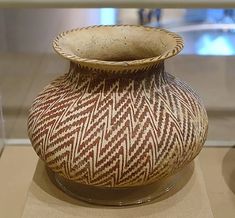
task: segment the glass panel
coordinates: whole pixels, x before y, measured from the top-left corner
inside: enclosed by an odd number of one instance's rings
[[[170,72],[186,82],[199,93],[205,103],[209,118],[209,141],[226,141],[230,143],[235,142],[235,100],[234,89],[235,74],[234,70],[235,40],[235,20],[234,9],[116,9],[108,8],[104,9],[0,9],[0,33],[0,57],[0,85],[5,104],[6,138],[27,139],[27,119],[28,109],[32,101],[42,88],[55,78],[68,70],[68,62],[61,58],[52,51],[51,42],[58,33],[73,28],[92,25],[109,24],[141,24],[157,27],[162,27],[178,33],[184,38],[185,47],[181,54],[166,61],[166,69]]]

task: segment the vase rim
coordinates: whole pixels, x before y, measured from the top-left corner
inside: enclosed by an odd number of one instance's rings
[[[117,68],[125,68],[134,67],[138,65],[152,65],[176,55],[183,49],[184,45],[182,37],[175,33],[161,28],[150,27],[133,25],[100,25],[98,26],[91,26],[80,28],[73,29],[63,32],[56,37],[53,42],[53,48],[58,54],[71,61],[83,65],[92,67],[93,66],[103,66]],[[119,32],[120,34],[120,38],[126,38],[125,34],[128,36],[132,30],[134,32],[133,34],[143,34],[144,39],[149,41],[144,44],[142,39],[135,40],[138,48],[138,40],[143,44],[143,48],[154,53],[154,45],[152,49],[149,40],[157,40],[162,43],[165,47],[160,49],[161,51],[157,55],[153,55],[149,57],[142,57],[131,60],[108,60],[94,57],[90,57],[95,49],[96,49],[94,45],[102,41],[109,42],[110,44],[103,46],[110,47],[114,44],[111,40],[115,37],[115,41],[119,40]],[[89,48],[92,49],[88,56],[80,55],[78,51],[80,45],[85,50],[81,52],[83,52]],[[124,42],[126,46],[126,50],[124,50],[124,54],[128,50],[133,43],[131,41],[132,39],[130,35],[129,40],[129,45]],[[101,57],[107,55],[105,53],[100,55]],[[113,36],[109,34],[111,32],[114,31]],[[116,47],[122,47],[122,43],[121,45]],[[101,48],[103,48],[101,43]],[[98,33],[100,35],[95,34]],[[87,38],[87,40],[83,38]],[[96,42],[93,40],[97,40]]]

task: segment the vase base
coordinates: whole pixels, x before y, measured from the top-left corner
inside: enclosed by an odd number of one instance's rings
[[[77,199],[90,203],[99,205],[116,206],[124,206],[140,204],[144,203],[149,202],[169,192],[172,188],[176,186],[179,181],[182,183],[182,178],[188,178],[187,181],[191,176],[189,178],[189,174],[192,175],[192,163],[173,175],[156,182],[147,185],[130,187],[118,188],[113,188],[99,187],[87,185],[80,184],[69,180],[55,173],[51,169],[47,168],[48,175],[52,182],[59,188],[67,194]]]

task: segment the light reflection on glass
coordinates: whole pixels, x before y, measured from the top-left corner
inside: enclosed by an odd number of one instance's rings
[[[114,8],[104,8],[100,9],[100,24],[103,25],[112,25],[116,24],[116,12]]]
[[[198,45],[197,54],[202,55],[234,55],[235,53],[235,49],[232,43],[229,38],[225,36],[221,36],[215,37],[215,38],[208,33],[209,34],[205,34],[198,40],[197,45]]]

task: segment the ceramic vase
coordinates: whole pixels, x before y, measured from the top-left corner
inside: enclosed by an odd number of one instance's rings
[[[128,201],[125,194],[117,200],[112,201],[118,193],[129,192],[129,197],[143,188],[147,189],[155,184],[159,188],[158,195],[171,186],[173,180],[167,181],[168,178],[173,178],[187,166],[199,153],[206,139],[208,124],[207,115],[201,100],[195,92],[186,84],[165,71],[164,64],[165,60],[179,53],[184,46],[181,37],[176,34],[163,29],[139,26],[94,26],[85,28],[76,29],[62,33],[53,41],[54,50],[70,61],[70,70],[49,84],[38,96],[34,101],[30,109],[28,121],[28,133],[33,147],[40,158],[44,161],[56,184],[66,192],[81,199],[95,203],[119,205],[144,202],[152,199],[151,192],[143,196],[137,196]],[[101,199],[103,190],[114,192],[108,199]]]

